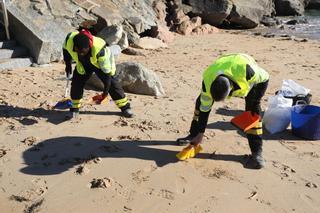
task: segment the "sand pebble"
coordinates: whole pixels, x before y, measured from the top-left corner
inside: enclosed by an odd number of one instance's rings
[[[86,166],[82,165],[80,165],[76,170],[76,174],[83,175],[88,174],[90,171]]]
[[[91,184],[90,188],[108,188],[112,186],[113,182],[114,182],[112,178],[105,178],[107,177],[100,179],[99,178],[97,179],[95,178],[90,182]]]
[[[7,152],[7,151],[3,149],[0,149],[0,158],[1,158],[8,153]]]
[[[37,138],[33,136],[30,136],[21,141],[23,143],[29,146],[31,146],[39,140]]]

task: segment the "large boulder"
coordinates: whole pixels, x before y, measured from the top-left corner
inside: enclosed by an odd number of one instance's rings
[[[305,5],[303,0],[275,0],[275,5],[276,15],[279,16],[285,16],[298,15],[302,15],[304,12]]]
[[[208,23],[215,26],[219,26],[223,23],[229,23],[232,25],[236,25],[242,28],[253,28],[257,26],[264,15],[271,15],[273,12],[273,0],[250,0],[252,1],[244,0],[222,0],[218,1],[196,0],[189,0],[185,2],[192,6],[192,13],[201,17],[205,23]]]
[[[165,93],[159,78],[154,72],[146,68],[140,64],[138,63],[129,62],[125,62],[123,63],[117,64],[117,77],[118,77],[121,84],[125,90],[125,91],[137,94],[149,95],[156,96],[160,96],[165,94],[163,93]]]
[[[307,5],[307,9],[320,9],[320,0],[310,0]]]
[[[217,1],[197,0],[190,0],[186,1],[186,4],[192,6],[192,13],[201,17],[203,20],[205,22],[215,26],[219,26],[231,12],[233,5],[232,1],[226,0]]]
[[[230,14],[227,18],[229,22],[233,25],[237,25],[241,27],[242,28],[253,28],[257,26],[260,22],[262,20],[263,16],[269,16],[272,14],[273,10],[273,1],[271,0],[253,0],[249,1],[245,0],[237,0],[232,4],[234,4]]]
[[[149,70],[140,64],[131,62],[125,62],[123,63],[117,64],[117,72],[116,76],[125,91],[136,94],[148,95],[155,96],[159,96],[164,95],[164,90],[161,83],[159,78],[153,71]],[[104,86],[100,79],[94,74],[93,74],[86,84],[86,88],[101,91],[103,90]]]

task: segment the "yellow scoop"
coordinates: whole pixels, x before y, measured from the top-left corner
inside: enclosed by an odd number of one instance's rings
[[[200,145],[196,145],[196,146],[189,144],[191,145],[189,145],[177,154],[176,156],[178,159],[183,161],[184,160],[195,157],[199,152],[203,150],[201,146]]]

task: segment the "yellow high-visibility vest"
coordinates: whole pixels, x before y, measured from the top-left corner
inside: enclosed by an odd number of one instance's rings
[[[116,68],[114,57],[111,52],[109,48],[106,47],[106,44],[104,40],[98,37],[93,36],[93,45],[91,49],[91,53],[90,62],[96,67],[100,69],[104,72],[109,74],[112,76],[115,74]],[[73,38],[80,32],[72,32],[64,43],[62,48],[66,49],[76,63],[76,69],[79,74],[83,75],[85,74],[85,70],[81,62],[79,61],[77,52],[74,51],[74,45]],[[105,48],[105,55],[97,58],[97,54],[104,48]]]
[[[258,66],[254,59],[250,56],[246,54],[229,54],[231,55],[226,55],[219,58],[203,72],[203,80],[205,88],[205,92],[202,89],[200,98],[201,102],[200,109],[202,112],[206,112],[210,111],[214,100],[211,95],[210,89],[213,82],[219,75],[223,75],[227,77],[238,85],[241,88],[232,92],[231,97],[246,97],[252,87],[256,84],[264,82],[269,79],[269,74],[265,70]],[[251,79],[247,80],[246,77],[246,69],[247,63],[253,69],[255,73]]]

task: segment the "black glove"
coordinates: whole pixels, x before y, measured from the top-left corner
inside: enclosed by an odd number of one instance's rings
[[[67,78],[69,78],[71,76],[72,72],[72,66],[70,65],[66,65],[65,70]]]

